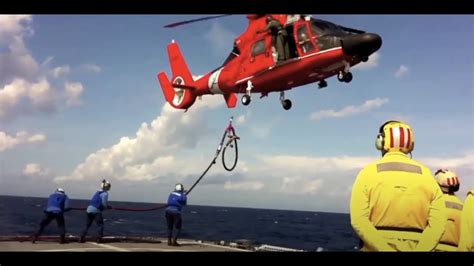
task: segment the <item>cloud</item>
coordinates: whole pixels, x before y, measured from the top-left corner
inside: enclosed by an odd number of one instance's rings
[[[351,69],[364,70],[369,70],[374,68],[378,66],[380,56],[381,55],[377,52],[368,57],[370,58],[369,59],[367,62],[362,62],[357,65]]]
[[[150,180],[165,177],[176,169],[180,169],[180,175],[197,174],[201,170],[198,166],[189,164],[182,158],[176,159],[174,153],[184,150],[195,148],[201,138],[210,132],[205,118],[202,114],[203,110],[215,108],[224,104],[219,97],[204,97],[187,112],[175,109],[166,104],[163,107],[160,115],[150,123],[142,123],[133,138],[123,137],[115,144],[110,147],[101,149],[89,155],[84,162],[78,165],[70,175],[56,177],[56,181],[94,179],[98,176],[107,176],[123,180]]]
[[[236,34],[229,30],[225,28],[218,22],[213,22],[208,32],[204,34],[204,38],[209,42],[211,46],[210,50],[214,52],[215,55],[220,56],[224,55],[228,53],[232,50],[233,44]]]
[[[46,176],[50,173],[49,169],[45,169],[41,167],[42,166],[36,163],[28,163],[30,164],[26,164],[24,169],[22,173],[27,176],[31,177]]]
[[[102,70],[103,69],[99,66],[95,64],[83,64],[82,67],[84,70],[89,71],[95,73],[100,73]]]
[[[48,56],[41,64],[41,67],[44,67],[51,63],[51,62],[54,58],[52,56]]]
[[[262,164],[261,171],[265,172],[270,171],[277,172],[282,175],[294,175],[294,173],[299,173],[303,175],[326,172],[329,173],[335,169],[342,171],[347,171],[360,168],[375,158],[373,157],[336,156],[332,157],[318,157],[281,155],[273,156],[266,155],[258,157],[259,164]]]
[[[67,66],[64,66],[56,67],[49,71],[49,74],[55,78],[59,78],[60,76],[64,76],[69,74],[70,72],[70,67],[66,65]]]
[[[281,188],[280,187],[281,192],[289,194],[312,194],[312,195],[316,194],[323,184],[323,180],[319,179],[315,179],[298,177],[293,176],[293,177],[283,177]]]
[[[33,35],[33,30],[31,27],[32,17],[28,15],[0,15],[0,121],[11,121],[22,115],[42,113],[53,113],[57,111],[60,105],[64,102],[69,106],[77,105],[80,101],[78,97],[83,90],[83,86],[67,87],[65,92],[53,88],[50,83],[47,77],[59,78],[68,74],[71,70],[69,66],[59,66],[48,70],[48,66],[53,59],[50,55],[40,66],[26,47],[24,39]]]
[[[236,118],[236,123],[237,125],[241,125],[245,123],[246,121],[246,117],[245,115],[241,115]]]
[[[394,73],[395,77],[399,78],[409,73],[409,69],[408,67],[404,65],[400,65],[399,69]]]
[[[71,106],[75,106],[83,104],[82,103],[80,99],[80,96],[84,89],[81,83],[77,82],[73,82],[73,83],[66,82],[65,87],[65,91],[67,102],[66,100],[67,105]]]
[[[0,121],[7,121],[11,120],[20,114],[38,112],[49,113],[55,111],[56,107],[55,100],[55,95],[49,83],[45,78],[36,83],[31,83],[22,79],[15,79],[13,82],[0,89]]]
[[[431,157],[421,158],[422,162],[432,169],[454,169],[452,170],[463,168],[474,170],[474,152],[470,151],[472,152],[466,152],[463,157],[455,158],[435,158]]]
[[[245,190],[249,190],[253,191],[260,190],[264,187],[264,183],[260,181],[247,181],[237,182],[227,181],[226,183],[225,181],[224,188],[226,190],[236,190],[240,191]]]
[[[1,87],[10,82],[18,76],[30,80],[35,77],[39,70],[39,66],[32,56],[31,56],[24,43],[24,37],[30,36],[34,33],[30,25],[32,18],[30,15],[0,15],[0,51],[6,51],[6,53],[0,53],[0,87]]]
[[[327,110],[323,110],[315,112],[310,115],[310,120],[320,120],[326,118],[341,118],[354,115],[360,113],[366,112],[374,108],[380,107],[389,101],[387,98],[376,98],[369,100],[365,101],[363,105],[357,106],[352,106],[354,105],[347,106],[338,111],[332,110],[333,109]]]
[[[0,131],[0,152],[5,150],[12,149],[17,146],[20,145],[26,144],[43,142],[46,140],[46,136],[42,134],[40,134],[30,135],[28,132],[24,131],[17,132],[15,136],[12,136],[8,135],[4,132]]]

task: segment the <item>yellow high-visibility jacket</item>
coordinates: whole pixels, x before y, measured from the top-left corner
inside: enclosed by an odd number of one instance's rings
[[[460,251],[474,251],[474,188],[467,194],[464,204],[463,209],[461,216],[461,224],[460,237],[458,249]]]
[[[460,236],[461,216],[463,205],[462,201],[454,194],[443,194],[443,199],[445,207],[445,212],[447,220],[445,231],[438,244],[435,250],[442,251],[455,251],[458,249],[458,245]]]
[[[352,189],[350,204],[350,214],[352,226],[364,244],[363,250],[372,251],[433,251],[445,230],[446,219],[442,197],[443,193],[428,168],[417,162],[408,158],[406,154],[399,152],[387,152],[381,159],[369,164],[359,172]]]

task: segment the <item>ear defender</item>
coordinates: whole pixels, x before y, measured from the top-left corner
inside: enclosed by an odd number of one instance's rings
[[[383,138],[382,134],[378,134],[375,142],[375,147],[376,145],[377,150],[381,150],[383,149],[383,145],[384,137]]]

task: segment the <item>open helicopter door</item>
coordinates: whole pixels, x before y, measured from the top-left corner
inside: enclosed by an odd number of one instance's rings
[[[313,36],[309,26],[310,21],[298,21],[294,23],[293,32],[294,37],[296,41],[296,45],[298,53],[300,57],[305,55],[311,53],[317,52],[319,48],[315,44],[314,40],[316,36]]]

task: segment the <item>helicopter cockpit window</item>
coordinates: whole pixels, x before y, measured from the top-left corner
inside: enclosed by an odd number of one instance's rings
[[[326,21],[318,20],[317,21],[316,19],[311,21],[310,25],[311,31],[314,35],[320,36],[329,35],[338,36],[345,35],[345,32],[340,28],[334,24]]]
[[[264,40],[262,39],[253,44],[252,48],[251,49],[251,56],[254,57],[265,52],[265,48],[266,49]]]
[[[311,51],[315,48],[314,47],[310,39],[309,39],[307,30],[306,25],[302,25],[298,27],[297,32],[297,36],[299,45],[300,45],[303,52],[304,53],[306,53]]]

